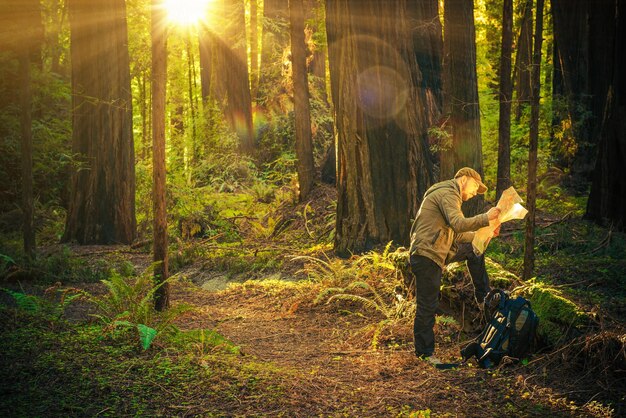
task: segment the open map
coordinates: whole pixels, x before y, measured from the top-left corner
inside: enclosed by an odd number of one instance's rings
[[[502,223],[515,219],[523,219],[529,211],[521,205],[522,200],[514,188],[511,186],[503,192],[496,206],[501,210],[497,222],[492,222],[489,226],[479,229],[476,233],[472,243],[474,251],[477,255],[483,254],[487,246],[493,235],[495,229]]]

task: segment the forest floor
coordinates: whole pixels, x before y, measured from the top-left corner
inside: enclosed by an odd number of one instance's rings
[[[413,355],[411,340],[412,324],[406,321],[397,323],[379,339],[395,338],[397,343],[373,349],[371,343],[377,327],[385,319],[374,312],[365,312],[353,303],[318,304],[313,301],[321,288],[310,281],[277,280],[275,274],[267,280],[259,279],[243,282],[239,277],[229,287],[217,279],[219,289],[204,290],[200,284],[187,278],[172,283],[171,305],[185,304],[193,308],[175,321],[181,331],[204,330],[216,331],[237,348],[233,355],[217,348],[194,347],[200,352],[188,366],[197,371],[188,381],[166,380],[158,383],[157,395],[143,413],[124,403],[124,407],[88,409],[107,415],[214,416],[287,416],[292,417],[333,416],[351,417],[380,416],[407,417],[452,416],[474,417],[619,416],[624,404],[616,403],[611,408],[600,402],[606,394],[595,386],[589,387],[586,382],[594,377],[568,366],[559,354],[549,353],[537,357],[527,365],[505,365],[493,370],[479,369],[471,362],[451,370],[439,370]],[[459,362],[459,350],[467,341],[459,327],[442,321],[436,324],[437,356],[444,361]],[[75,251],[83,257],[96,259],[112,255],[116,257],[127,248],[103,247],[76,247]],[[149,254],[128,250],[128,257],[139,270],[150,264]],[[72,321],[88,320],[87,312],[78,304],[66,313]],[[99,284],[88,283],[78,286],[97,295],[105,289]],[[153,351],[152,361],[160,356],[154,350],[168,352],[168,345],[160,342]],[[168,360],[179,363],[184,355],[167,353]],[[143,396],[120,388],[123,397]],[[184,271],[197,272],[199,266],[191,264]],[[208,370],[212,380],[196,377]],[[187,389],[175,392],[171,384],[177,384]],[[144,384],[141,379],[133,384]]]
[[[538,265],[541,271],[549,271],[559,289],[567,289],[585,310],[595,315],[588,335],[538,353],[526,364],[505,364],[487,371],[470,362],[450,370],[439,370],[413,355],[412,324],[407,318],[393,320],[352,300],[328,301],[318,298],[330,285],[301,273],[306,263],[293,261],[293,255],[320,256],[324,251],[306,251],[286,241],[237,247],[218,245],[209,239],[192,246],[180,242],[174,257],[176,276],[171,285],[171,306],[189,308],[173,321],[179,332],[171,337],[158,337],[149,349],[143,350],[128,336],[96,323],[91,305],[79,301],[68,306],[61,318],[0,308],[0,337],[4,347],[0,362],[0,416],[162,416],[409,417],[454,416],[471,417],[622,416],[626,414],[624,348],[626,314],[623,303],[626,286],[622,272],[626,259],[609,255],[606,239],[586,243],[586,228],[558,217],[545,223],[554,228],[538,237],[540,247],[552,255],[566,246],[562,234],[591,248],[592,261],[580,262],[580,249]],[[442,361],[459,362],[461,348],[480,331],[480,312],[471,300],[449,304],[444,294],[436,327],[437,355]],[[73,265],[112,266],[130,271],[129,278],[148,269],[152,261],[149,249],[124,246],[55,246],[43,251],[52,254],[62,252]],[[17,270],[0,286],[40,295],[51,285],[28,279],[26,272]],[[72,279],[65,285],[99,296],[107,291],[96,274],[87,282]],[[505,231],[493,254],[511,258],[514,249],[506,247],[517,231]],[[289,219],[292,229],[315,235],[307,226],[306,207],[302,217]],[[245,269],[261,259],[271,264],[273,256],[282,259],[271,268]],[[350,262],[327,258],[331,273],[350,266]],[[471,287],[466,276],[453,286],[456,297]],[[318,199],[317,216],[323,216],[328,199]],[[12,306],[7,292],[0,292],[1,305]],[[253,248],[273,251],[270,257]],[[50,260],[44,269],[57,269]],[[209,250],[197,252],[202,244]]]

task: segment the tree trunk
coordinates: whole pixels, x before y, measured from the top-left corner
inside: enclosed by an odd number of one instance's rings
[[[168,309],[170,296],[169,285],[166,281],[168,277],[168,245],[166,203],[165,124],[165,113],[167,70],[167,33],[165,17],[165,13],[160,6],[160,0],[152,0],[151,24],[152,60],[152,100],[153,142],[153,213],[154,219],[153,232],[154,236],[153,253],[155,265],[154,274],[155,285],[160,286],[155,294],[155,308],[160,311]]]
[[[414,51],[412,33],[407,21],[407,4],[405,0],[390,2],[383,0],[327,0],[326,4],[331,88],[336,116],[338,173],[337,178],[338,195],[335,251],[341,255],[367,250],[374,244],[393,241],[397,244],[408,244],[410,220],[417,213],[422,195],[432,183],[432,171],[426,140],[428,104],[419,86],[420,74]]]
[[[543,34],[543,14],[544,0],[537,0],[537,8],[533,51],[531,113],[530,134],[529,143],[528,181],[527,188],[527,203],[528,213],[526,219],[526,226],[523,279],[527,280],[531,278],[534,270],[535,215],[536,205],[537,173],[537,156],[538,148],[540,99],[541,71],[541,54]]]
[[[63,241],[75,240],[81,244],[99,244],[132,243],[136,232],[135,207],[135,183],[129,63],[125,0],[105,0],[96,4],[88,0],[68,0],[71,30],[71,47],[73,104],[73,151],[81,156],[83,165],[72,176],[70,201]]]
[[[250,74],[251,96],[252,100],[256,100],[256,96],[258,87],[259,75],[259,34],[258,27],[258,0],[250,0]]]
[[[553,21],[555,66],[554,85],[560,87],[554,89],[554,103],[566,102],[566,112],[556,114],[557,123],[565,119],[571,127],[571,137],[575,138],[576,150],[574,155],[560,155],[565,168],[570,170],[573,176],[589,179],[593,170],[596,152],[596,141],[592,135],[603,112],[603,102],[608,90],[608,85],[595,95],[590,87],[589,76],[593,77],[601,83],[606,83],[607,77],[606,71],[607,63],[599,62],[591,66],[590,56],[591,52],[590,44],[591,32],[611,30],[605,21],[596,23],[596,29],[590,26],[589,9],[596,9],[595,3],[591,8],[587,0],[551,0],[551,6]],[[605,36],[596,34],[599,43],[605,42]],[[601,0],[604,6],[597,9],[607,10],[606,1],[612,2],[612,0]],[[600,45],[600,49],[604,50],[606,46]],[[593,108],[590,101],[596,104]]]
[[[609,56],[604,58],[602,62],[610,61],[610,83],[605,100],[605,111],[599,125],[599,153],[595,169],[585,217],[601,224],[609,224],[621,230],[626,230],[626,182],[623,171],[626,166],[626,85],[623,74],[626,70],[626,57],[624,53],[626,46],[626,2],[622,0],[614,0],[604,11],[614,13],[612,17],[604,22],[605,32],[609,37],[605,41],[605,47],[604,52]],[[600,55],[601,51],[595,51]]]
[[[191,38],[188,31],[186,41],[186,46],[188,62],[188,85],[189,105],[191,120],[191,126],[192,130],[190,146],[185,147],[188,151],[187,165],[189,166],[188,176],[188,180],[191,180],[191,168],[195,164],[197,157],[196,153],[197,139],[197,130],[196,126],[197,110],[197,104],[194,93],[196,90],[195,79],[196,81],[195,59],[193,54]]]
[[[410,16],[409,24],[411,25],[416,59],[422,76],[420,86],[424,93],[428,104],[428,126],[431,127],[439,123],[443,109],[442,67],[443,47],[442,29],[437,0],[407,0],[407,10]]]
[[[288,0],[263,0],[263,27],[261,53],[260,74],[257,102],[263,106],[267,100],[272,100],[269,96],[283,91],[282,90],[277,91],[276,86],[280,85],[279,81],[281,77],[283,65],[283,57],[289,44],[288,25],[289,18],[288,13]]]
[[[520,120],[523,109],[530,101],[531,89],[531,68],[532,42],[532,25],[533,17],[532,10],[533,0],[526,0],[522,12],[523,15],[520,27],[520,34],[518,40],[515,66],[517,102],[516,111],[516,122]]]
[[[312,148],[312,141],[309,96],[306,63],[306,49],[304,39],[304,17],[302,0],[289,0],[289,7],[291,27],[292,72],[294,88],[295,132],[295,146],[296,150],[300,200],[306,199],[312,189],[314,177],[314,168]]]
[[[499,129],[498,150],[498,162],[496,196],[496,202],[504,191],[511,186],[510,173],[510,140],[512,85],[511,74],[512,35],[513,15],[513,0],[503,0],[502,28],[502,36],[499,77],[500,77]]]
[[[313,45],[312,57],[306,57],[310,61],[307,68],[310,75],[313,76],[312,83],[316,96],[322,100],[325,104],[328,104],[328,99],[326,85],[326,71],[327,49],[326,42],[319,40],[324,34],[318,34],[319,27],[317,23],[324,20],[324,15],[319,11],[324,9],[320,4],[320,0],[310,0],[304,3],[305,11],[305,20],[314,22],[309,28],[312,32],[311,36]],[[308,56],[311,51],[307,51]]]
[[[243,0],[220,0],[223,7],[222,19],[215,26],[223,29],[218,32],[209,30],[205,27],[200,32],[200,49],[201,71],[203,98],[212,97],[218,101],[231,127],[239,135],[241,152],[250,153],[254,150],[254,137],[252,121],[252,108],[247,59],[247,45],[245,33],[245,12]]]
[[[29,47],[25,46],[20,54],[21,92],[20,98],[21,118],[21,149],[22,171],[22,201],[23,223],[23,245],[25,253],[31,260],[35,255],[34,205],[33,190],[33,174],[32,170],[33,166],[32,137],[32,113],[31,106],[32,102],[30,81],[30,54]]]
[[[444,107],[448,119],[447,124],[451,138],[451,148],[442,152],[440,158],[440,179],[452,178],[457,170],[465,166],[470,166],[482,175],[483,171],[482,154],[482,148],[476,65],[475,33],[473,9],[473,0],[446,0],[444,8]],[[480,195],[463,205],[466,215],[472,216],[484,211],[484,198]]]

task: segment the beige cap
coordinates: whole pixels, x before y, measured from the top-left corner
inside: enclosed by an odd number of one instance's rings
[[[482,181],[481,177],[479,173],[473,169],[469,167],[463,167],[457,171],[454,177],[455,179],[464,176],[470,177],[477,181],[479,185],[477,192],[479,194],[483,194],[487,191],[487,187]]]

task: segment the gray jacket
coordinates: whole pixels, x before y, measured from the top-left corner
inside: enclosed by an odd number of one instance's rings
[[[437,183],[430,187],[425,194],[420,208],[411,228],[411,242],[409,251],[411,255],[415,254],[427,257],[443,268],[453,245],[462,242],[471,242],[474,236],[474,231],[489,225],[488,215],[484,213],[470,218],[465,218],[461,210],[462,199],[459,184],[453,179]]]

